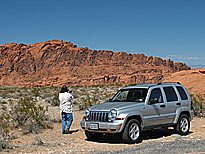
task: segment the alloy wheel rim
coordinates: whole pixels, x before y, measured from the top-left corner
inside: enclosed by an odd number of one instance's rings
[[[135,123],[133,123],[130,127],[129,131],[129,135],[132,140],[136,140],[139,136],[139,128],[137,124]]]
[[[183,118],[181,119],[180,128],[182,132],[186,132],[187,131],[189,126],[188,121],[186,118]]]

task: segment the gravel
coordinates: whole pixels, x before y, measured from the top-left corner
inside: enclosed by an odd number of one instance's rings
[[[159,154],[164,153],[168,154],[179,153],[205,153],[205,140],[181,140],[177,139],[174,141],[167,142],[163,142],[151,141],[146,143],[136,144],[136,146],[132,147],[117,151],[106,151],[96,153],[98,154],[117,154],[115,153],[131,154],[137,153],[144,154],[150,154],[157,153]],[[93,153],[95,153],[94,151]]]

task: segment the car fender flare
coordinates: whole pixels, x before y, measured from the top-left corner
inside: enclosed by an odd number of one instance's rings
[[[177,123],[180,116],[182,112],[188,112],[189,113],[188,117],[190,117],[191,113],[190,114],[190,109],[187,107],[179,107],[176,111],[176,116],[174,122],[175,123]]]
[[[139,121],[141,125],[141,128],[143,128],[143,124],[144,122],[142,117],[143,117],[142,113],[139,111],[136,111],[132,112],[126,115],[124,122],[123,122],[121,130],[123,130],[127,122],[131,119],[134,119],[130,117],[140,117],[141,120]]]

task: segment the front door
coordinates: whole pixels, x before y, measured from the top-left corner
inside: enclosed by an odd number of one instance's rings
[[[164,100],[160,87],[159,88],[155,88],[151,89],[151,92],[149,96],[148,95],[148,99],[149,97],[147,105],[145,107],[145,126],[147,127],[151,126],[155,126],[165,124],[167,123],[167,116],[166,111],[167,107],[165,103],[164,104]]]

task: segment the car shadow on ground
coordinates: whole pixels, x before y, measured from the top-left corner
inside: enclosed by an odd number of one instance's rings
[[[154,129],[151,131],[142,132],[141,138],[142,142],[144,140],[159,139],[165,137],[172,136],[172,135],[177,133],[172,129],[160,128],[162,129]],[[124,144],[124,143],[120,135],[112,134],[106,134],[102,136],[101,139],[100,139],[96,141],[90,141],[93,142],[103,143],[118,144]],[[189,132],[190,135],[193,132]],[[179,136],[180,138],[180,135]]]

